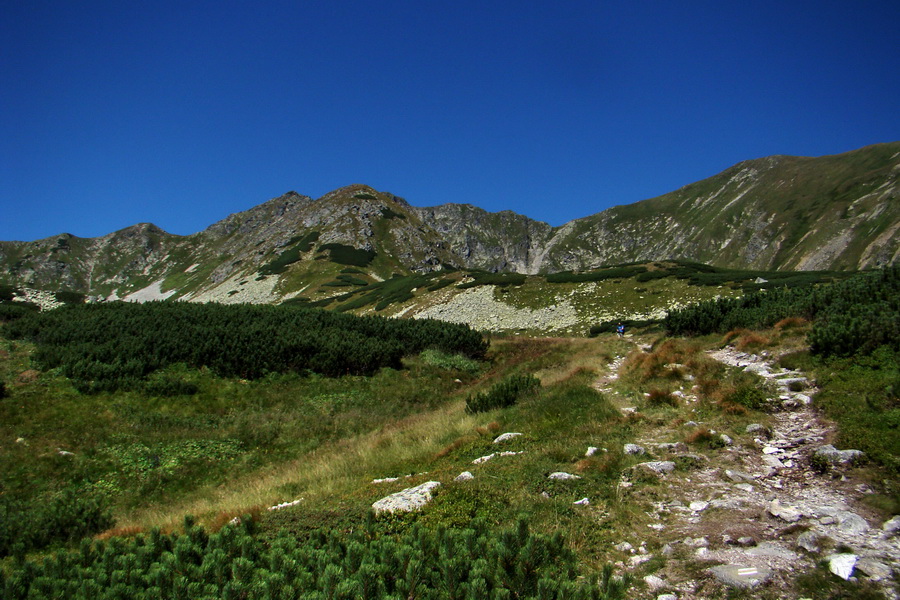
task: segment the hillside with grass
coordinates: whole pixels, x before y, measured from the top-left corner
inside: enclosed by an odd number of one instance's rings
[[[900,497],[898,314],[898,270],[856,274],[760,274],[673,263],[629,265],[538,279],[485,273],[458,273],[452,284],[435,279],[380,287],[368,284],[324,311],[301,302],[275,307],[196,305],[176,303],[74,305],[41,312],[4,290],[0,307],[0,585],[5,597],[130,598],[658,598],[888,598],[895,593]],[[461,296],[487,291],[534,319],[531,307],[559,285],[570,298],[588,284],[597,292],[661,297],[693,288],[716,292],[654,318],[630,321],[622,338],[599,313],[582,336],[540,336],[519,331],[483,337],[466,324],[356,316],[338,306],[355,301],[363,308],[424,289]],[[377,509],[391,493],[424,499],[412,513]],[[385,361],[353,367],[354,347],[376,356],[383,346]]]

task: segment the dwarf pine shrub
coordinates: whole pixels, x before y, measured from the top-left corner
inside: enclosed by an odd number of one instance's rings
[[[517,528],[499,532],[483,526],[461,530],[415,528],[401,536],[368,537],[360,533],[320,532],[303,542],[286,534],[265,542],[254,534],[248,520],[210,535],[188,520],[183,534],[162,535],[158,530],[131,540],[114,539],[107,542],[84,542],[78,550],[59,553],[36,562],[22,560],[6,573],[0,570],[0,597],[12,600],[51,597],[74,599],[115,598],[151,599],[164,598],[333,598],[377,600],[400,597],[409,599],[464,600],[479,598],[603,600],[621,600],[630,582],[627,577],[613,577],[609,566],[594,581],[579,578],[577,558],[559,534],[549,536],[531,533],[523,520]]]

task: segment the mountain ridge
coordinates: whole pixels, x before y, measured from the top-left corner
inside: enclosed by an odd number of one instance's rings
[[[718,174],[657,197],[618,206],[555,227],[509,210],[490,212],[468,203],[453,203],[417,208],[402,198],[358,183],[339,188],[316,199],[292,191],[221,219],[199,232],[184,236],[169,233],[150,223],[136,224],[97,238],[81,238],[66,233],[30,242],[0,242],[0,283],[48,289],[64,289],[104,297],[121,297],[159,281],[161,291],[175,290],[176,296],[197,299],[229,280],[255,279],[265,265],[278,262],[286,267],[272,284],[271,301],[278,301],[302,288],[302,280],[335,274],[334,248],[347,247],[373,255],[365,271],[377,280],[398,273],[421,273],[450,268],[531,274],[591,269],[610,264],[671,259],[689,260],[723,267],[774,270],[860,269],[896,264],[900,255],[900,141],[822,157],[772,156],[740,162]],[[315,234],[315,245],[301,252],[297,240]]]

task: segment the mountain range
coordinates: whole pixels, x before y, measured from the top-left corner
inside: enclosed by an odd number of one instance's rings
[[[212,300],[238,296],[235,300],[277,302],[349,270],[373,279],[450,269],[539,274],[590,269],[605,265],[671,259],[695,261],[722,267],[764,270],[854,270],[896,264],[900,255],[900,186],[900,141],[870,146],[839,155],[816,157],[775,156],[744,161],[716,175],[655,198],[612,208],[556,227],[510,211],[491,213],[466,203],[417,208],[398,196],[359,184],[343,187],[316,199],[290,192],[224,219],[193,235],[173,235],[144,222],[97,238],[81,238],[65,233],[38,241],[0,241],[0,284],[49,290],[65,290],[107,299],[130,297]],[[240,286],[265,287],[262,294],[239,296]],[[577,204],[579,198],[562,199]]]

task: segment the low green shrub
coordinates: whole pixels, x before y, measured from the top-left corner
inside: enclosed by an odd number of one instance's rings
[[[540,389],[540,380],[531,375],[512,375],[496,384],[486,392],[468,397],[466,404],[466,412],[471,414],[512,406],[519,400],[535,393]]]
[[[481,370],[481,365],[478,361],[471,359],[459,354],[449,354],[433,349],[429,349],[422,352],[420,356],[426,364],[449,370],[463,371],[469,373],[476,373]]]
[[[739,386],[732,392],[725,397],[725,401],[738,404],[752,410],[762,410],[765,406],[767,399],[766,393],[756,385],[748,384],[744,384]]]
[[[55,543],[75,541],[83,537],[103,531],[113,526],[114,521],[105,503],[99,496],[86,493],[81,489],[68,488],[50,497],[29,501],[12,499],[0,493],[0,557],[16,553],[43,549]]]

